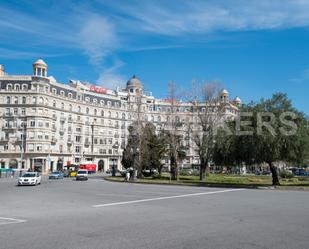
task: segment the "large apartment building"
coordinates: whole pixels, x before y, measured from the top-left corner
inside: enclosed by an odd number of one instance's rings
[[[171,102],[167,100],[157,99],[144,91],[142,82],[134,76],[128,81],[124,89],[111,90],[90,84],[72,80],[67,84],[58,83],[53,76],[48,76],[48,65],[41,58],[33,64],[33,75],[9,75],[5,73],[4,66],[0,64],[0,168],[7,168],[26,169],[30,168],[44,172],[62,169],[65,165],[77,163],[84,161],[91,161],[96,164],[98,170],[105,170],[114,166],[121,168],[122,151],[127,141],[128,132],[127,127],[140,115],[142,122],[151,122],[159,129],[168,118],[171,108],[175,108],[176,118],[185,122],[194,122],[195,109],[192,103],[178,102],[176,106],[171,106]],[[229,93],[225,90],[221,90],[218,104],[225,104],[226,115],[236,115],[241,100],[237,97],[231,102],[229,98]],[[188,145],[187,158],[184,163],[189,164],[198,163],[198,158],[195,154],[194,144],[186,137]],[[207,108],[207,103],[202,103],[197,108]]]

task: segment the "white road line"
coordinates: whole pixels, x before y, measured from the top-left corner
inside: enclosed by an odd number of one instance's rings
[[[8,218],[4,217],[0,217],[0,226],[3,225],[14,224],[19,223],[23,223],[27,221],[22,219]],[[3,223],[2,221],[3,219]]]
[[[118,202],[103,204],[92,205],[93,208],[103,207],[112,206],[123,205],[135,203],[147,202],[151,201],[162,200],[178,198],[195,196],[206,195],[216,194],[221,193],[239,191],[244,190],[246,189],[227,189],[229,190],[224,190],[208,192],[201,192],[197,193],[187,194],[172,196],[158,197],[156,198],[144,199],[129,201],[122,202]]]

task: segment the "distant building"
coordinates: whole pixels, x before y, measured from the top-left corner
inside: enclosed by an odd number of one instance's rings
[[[78,81],[71,81],[67,84],[58,83],[53,76],[48,76],[48,65],[41,58],[33,63],[33,75],[9,75],[5,73],[4,66],[0,65],[0,168],[36,169],[45,172],[62,169],[64,165],[79,163],[83,161],[91,161],[97,165],[99,170],[105,170],[113,166],[121,167],[122,150],[126,144],[128,134],[127,127],[137,118],[137,96],[139,96],[140,110],[143,122],[147,121],[153,123],[159,130],[162,123],[166,121],[172,104],[168,101],[154,98],[151,94],[145,93],[142,82],[134,75],[128,82],[125,89],[111,90]],[[189,122],[194,122],[194,107],[192,103],[178,102],[175,111],[177,118]],[[229,99],[229,93],[224,89],[220,94],[220,102],[227,104],[227,115],[235,115],[241,102],[237,96],[231,103]],[[189,164],[198,163],[198,158],[195,154],[194,147],[188,138],[184,138],[184,143],[189,143],[187,158],[184,163]],[[206,105],[201,105],[197,108],[205,108]]]

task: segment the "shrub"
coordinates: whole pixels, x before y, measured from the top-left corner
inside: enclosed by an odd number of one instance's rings
[[[288,171],[285,170],[280,172],[280,176],[281,178],[290,179],[294,177],[294,174]]]

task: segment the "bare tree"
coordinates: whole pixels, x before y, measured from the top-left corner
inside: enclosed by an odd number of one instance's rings
[[[176,111],[178,106],[178,102],[177,99],[179,98],[177,90],[177,86],[174,82],[170,82],[168,86],[168,99],[166,100],[169,104],[167,108],[168,110],[166,117],[166,120],[163,125],[162,129],[166,139],[167,152],[170,163],[171,176],[172,180],[178,180],[179,162],[183,160],[185,156],[185,152],[182,146],[183,131],[182,127],[183,123],[179,116],[178,116]]]
[[[193,141],[196,146],[196,151],[199,157],[200,161],[200,180],[205,179],[206,175],[206,171],[208,171],[209,164],[212,160],[212,151],[214,144],[214,136],[216,132],[217,128],[223,120],[225,111],[228,104],[227,102],[219,98],[220,92],[220,88],[219,84],[215,82],[211,83],[206,82],[200,86],[195,83],[193,85],[193,89],[192,94],[191,101],[193,105],[193,119],[190,125],[190,130],[191,137]]]

